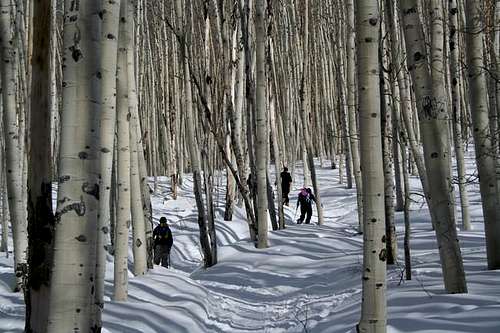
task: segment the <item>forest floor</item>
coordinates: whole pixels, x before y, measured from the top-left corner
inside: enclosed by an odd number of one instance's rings
[[[145,276],[135,277],[129,272],[129,302],[112,302],[113,264],[109,256],[106,279],[106,302],[104,310],[104,332],[162,332],[171,333],[190,332],[353,332],[360,315],[362,255],[362,236],[357,233],[356,193],[354,189],[347,189],[338,182],[338,171],[317,164],[326,224],[321,226],[316,225],[316,214],[311,225],[298,225],[294,223],[296,196],[303,179],[299,165],[296,171],[290,206],[285,208],[287,229],[269,232],[269,249],[256,249],[249,240],[243,209],[236,208],[232,222],[223,221],[225,182],[222,175],[215,178],[218,185],[215,192],[218,251],[218,264],[208,269],[201,268],[202,259],[198,238],[197,217],[191,178],[186,176],[177,200],[171,200],[169,182],[163,178],[157,179],[153,200],[155,225],[161,216],[167,216],[174,236],[174,245],[171,257],[172,267],[168,269],[157,266]],[[417,178],[412,176],[411,184],[414,191],[411,215],[412,231],[412,281],[404,280],[403,234],[404,228],[402,213],[396,212],[399,253],[399,263],[387,268],[388,332],[417,332],[422,333],[451,332],[500,333],[500,271],[487,271],[481,205],[477,182],[468,185],[473,231],[460,231],[459,236],[467,277],[469,293],[450,295],[444,293],[438,252],[427,209],[418,192],[421,187]],[[12,268],[14,258],[1,253],[0,258],[0,332],[22,332],[24,324],[24,306],[21,294],[10,292],[14,280]],[[472,175],[475,170],[472,159],[468,159],[469,171]]]

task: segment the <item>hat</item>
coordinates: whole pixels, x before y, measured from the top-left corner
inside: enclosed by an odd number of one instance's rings
[[[160,224],[163,223],[167,223],[167,221],[166,217],[161,217],[160,220]]]

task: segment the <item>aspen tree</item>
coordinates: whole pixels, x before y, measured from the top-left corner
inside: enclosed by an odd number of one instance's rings
[[[469,94],[471,105],[471,111],[476,159],[478,170],[485,229],[487,255],[488,269],[500,269],[500,193],[495,172],[495,156],[492,144],[492,135],[489,128],[487,89],[485,74],[483,69],[484,65],[483,50],[483,33],[481,5],[482,1],[467,0],[465,4],[466,26],[466,50],[467,70],[469,81]]]
[[[347,18],[347,36],[346,47],[347,69],[347,86],[348,96],[347,100],[348,108],[348,113],[349,135],[353,168],[353,173],[356,187],[358,214],[358,223],[360,231],[362,232],[363,222],[362,181],[360,165],[359,150],[359,140],[357,127],[356,110],[356,85],[355,78],[356,74],[355,57],[355,33],[354,10],[354,0],[347,0],[345,9]]]
[[[257,188],[257,210],[258,232],[258,248],[265,248],[268,246],[267,242],[268,222],[266,180],[267,168],[267,156],[268,126],[266,104],[266,92],[267,84],[265,67],[266,63],[265,53],[266,47],[266,26],[265,22],[266,0],[256,0],[255,5],[256,57],[256,76],[255,119],[256,123],[255,144],[256,172]]]
[[[99,190],[98,181],[98,147],[100,100],[100,79],[98,59],[99,43],[98,39],[100,24],[98,1],[85,1],[76,6],[73,1],[66,1],[65,5],[63,47],[63,72],[61,128],[59,162],[58,194],[54,248],[54,264],[52,269],[47,332],[63,332],[76,331],[87,332],[98,329],[94,325],[94,302],[96,253],[95,242],[96,238]]]
[[[117,301],[126,301],[128,296],[128,250],[129,230],[131,222],[131,193],[130,160],[131,156],[130,151],[130,121],[131,115],[129,109],[127,62],[127,45],[131,37],[128,13],[128,5],[127,1],[122,1],[120,8],[119,39],[118,43],[117,74],[117,81],[116,85],[117,93],[116,101],[117,117],[117,154],[116,158],[117,166],[117,211],[115,232],[114,271],[114,287],[113,298]]]
[[[418,15],[417,0],[401,0],[401,8],[407,52],[407,65],[413,80],[419,121],[424,149],[424,159],[428,180],[431,205],[430,206],[431,216],[436,233],[444,282],[446,291],[450,293],[466,293],[467,289],[462,259],[456,229],[453,208],[453,201],[451,197],[451,178],[449,160],[448,120],[446,102],[441,86],[433,82],[429,66],[422,25]],[[432,65],[437,66],[435,60]],[[433,83],[437,85],[433,90]]]
[[[393,102],[391,94],[390,80],[387,73],[382,70],[380,71],[381,93],[381,117],[382,139],[383,158],[384,180],[385,214],[386,239],[387,259],[387,264],[392,265],[397,261],[397,247],[396,230],[394,218],[394,173],[392,147],[393,136],[392,127]],[[386,46],[387,40],[382,38],[385,34],[385,28],[382,26],[380,30],[380,36],[379,55],[382,68],[388,68],[388,56],[390,55],[385,54],[387,50]]]
[[[390,34],[391,48],[391,58],[393,69],[391,70],[396,72],[397,84],[399,88],[400,105],[403,122],[407,135],[407,141],[411,149],[411,154],[418,171],[419,177],[427,204],[431,208],[429,185],[422,152],[412,124],[413,104],[411,98],[408,79],[405,71],[400,67],[403,60],[401,55],[404,54],[399,35],[399,25],[397,20],[395,20],[395,2],[392,0],[385,1],[385,19],[388,26],[388,30]],[[432,215],[434,210],[429,209]]]
[[[51,138],[51,113],[49,107],[49,78],[50,62],[49,57],[50,37],[51,5],[51,0],[33,2],[33,51],[31,92],[30,147],[28,179],[28,226],[29,238],[28,261],[28,277],[25,292],[26,313],[25,320],[25,332],[46,332],[50,282],[50,270],[52,265],[53,245],[54,217],[52,209]]]
[[[405,141],[402,140],[400,144],[401,146],[402,167],[404,188],[404,223],[405,227],[404,240],[404,249],[405,271],[405,276],[406,280],[412,280],[411,265],[411,254],[410,241],[411,237],[410,214],[410,206],[411,202],[410,193],[409,176],[407,162],[408,162],[407,151]]]
[[[360,149],[363,189],[364,230],[363,239],[363,260],[362,299],[361,318],[357,328],[359,332],[381,333],[386,332],[386,262],[384,195],[384,177],[383,173],[380,100],[378,51],[380,20],[378,5],[378,1],[374,0],[366,1],[356,1],[356,29],[358,69],[357,75],[358,81],[358,92],[360,123]]]
[[[22,280],[26,270],[27,252],[28,245],[26,213],[23,201],[22,154],[22,147],[23,142],[20,137],[21,130],[16,111],[16,75],[17,68],[16,63],[20,60],[17,54],[15,37],[12,31],[12,22],[11,17],[14,13],[14,7],[10,0],[2,0],[0,3],[0,38],[1,54],[2,60],[0,65],[2,90],[3,122],[3,132],[5,145],[6,175],[6,185],[14,247],[14,267],[16,278],[16,291],[20,290],[22,286]]]
[[[101,63],[101,83],[102,87],[101,98],[102,102],[100,120],[100,156],[99,215],[96,245],[97,256],[96,273],[96,290],[95,294],[97,307],[102,307],[104,294],[104,282],[106,266],[106,253],[110,244],[109,240],[111,192],[111,180],[113,164],[113,156],[115,140],[116,116],[116,79],[117,53],[119,34],[119,17],[121,0],[107,1],[102,2],[102,10],[101,51],[100,59]],[[96,317],[98,327],[102,326],[100,315]]]
[[[141,191],[145,190],[141,186],[139,167],[139,158],[140,156],[138,147],[141,143],[137,135],[138,113],[138,108],[135,78],[134,41],[131,37],[127,46],[127,67],[128,99],[129,103],[128,107],[130,116],[129,126],[130,160],[130,172],[131,208],[133,232],[133,239],[134,275],[142,275],[146,273],[147,267],[146,229]],[[130,32],[133,33],[133,22],[134,13],[132,0],[128,0],[128,21]]]
[[[432,84],[433,98],[438,107],[442,109],[439,119],[441,127],[439,132],[442,133],[439,139],[444,141],[440,144],[444,147],[444,162],[451,171],[450,130],[450,122],[448,101],[449,97],[447,95],[445,78],[446,72],[444,47],[444,28],[445,22],[443,16],[444,12],[443,7],[443,2],[440,0],[432,0],[427,3],[430,7],[431,31],[431,48],[430,61]],[[448,171],[448,180],[449,195],[450,199],[448,205],[450,211],[450,215],[453,220],[455,219],[455,199],[452,182],[452,176],[450,171]]]
[[[466,187],[464,154],[463,141],[461,130],[461,125],[462,115],[460,101],[460,88],[461,82],[459,62],[458,37],[458,9],[456,0],[450,0],[449,3],[448,15],[449,23],[449,59],[451,82],[451,95],[452,123],[453,129],[455,154],[458,178],[458,184],[461,203],[461,209],[462,225],[465,230],[471,230],[471,226],[469,210],[469,202]]]

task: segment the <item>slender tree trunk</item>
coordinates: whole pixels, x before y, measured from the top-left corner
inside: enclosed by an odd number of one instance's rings
[[[116,81],[117,53],[119,34],[119,20],[121,0],[107,1],[102,2],[102,11],[101,50],[100,60],[101,62],[101,78],[102,90],[101,94],[102,103],[100,119],[100,154],[99,215],[96,245],[97,253],[95,301],[97,306],[102,308],[104,304],[104,282],[106,267],[106,255],[110,245],[109,235],[111,214],[111,181],[113,165],[113,158],[115,139],[116,117]],[[102,328],[102,320],[98,314],[96,317],[96,325]]]
[[[392,147],[393,136],[392,127],[392,114],[393,104],[391,98],[390,86],[388,77],[381,68],[380,72],[381,108],[382,149],[383,149],[384,185],[385,213],[386,242],[387,256],[387,265],[393,265],[397,260],[397,247],[396,230],[394,218],[394,175]],[[380,28],[380,35],[379,56],[382,68],[389,68],[387,58],[384,54],[384,42],[382,38],[385,29]]]
[[[411,202],[410,193],[409,176],[407,164],[408,159],[406,151],[406,146],[401,142],[402,162],[404,189],[404,223],[405,227],[404,242],[405,273],[406,280],[412,280],[411,269],[411,255],[410,240],[411,236],[410,213],[410,208]]]
[[[28,278],[25,293],[26,312],[25,321],[25,332],[46,332],[50,286],[50,272],[52,264],[53,248],[54,218],[52,207],[51,140],[50,136],[51,120],[51,114],[49,106],[49,79],[50,61],[49,56],[50,39],[45,36],[50,36],[51,6],[50,0],[42,0],[33,2],[34,18],[34,51],[32,65],[32,71],[30,135],[30,144],[31,152],[29,161],[28,184],[28,227],[29,239],[28,262]]]
[[[358,327],[358,332],[382,333],[386,332],[386,298],[385,294],[386,286],[386,261],[384,196],[384,182],[382,152],[381,118],[380,107],[379,69],[378,53],[380,20],[377,0],[366,1],[357,1],[356,24],[358,51],[357,49],[358,69],[358,94],[360,118],[360,151],[363,189],[364,229],[362,296],[361,318]]]
[[[358,223],[360,231],[363,232],[363,183],[361,179],[361,171],[359,161],[359,141],[357,124],[356,119],[356,84],[355,80],[356,72],[355,46],[354,7],[354,0],[349,0],[346,2],[347,24],[347,43],[346,47],[347,55],[347,102],[349,121],[349,138],[351,146],[352,166],[353,166],[354,182],[356,185],[356,198],[358,206]]]
[[[357,199],[358,223],[360,231],[362,232],[363,223],[362,180],[360,165],[359,148],[359,137],[357,128],[356,113],[356,85],[355,78],[356,74],[355,49],[355,33],[354,10],[354,0],[347,0],[346,4],[347,24],[347,41],[346,45],[347,61],[347,84],[348,98],[347,96],[348,112],[349,135],[353,168],[353,172],[356,188]]]
[[[130,127],[129,133],[130,151],[130,172],[131,208],[133,232],[133,239],[134,275],[144,275],[147,270],[147,253],[146,230],[145,219],[141,192],[144,190],[141,186],[141,182],[139,168],[139,151],[138,147],[141,143],[137,134],[138,132],[136,127],[138,123],[138,105],[135,78],[135,69],[134,52],[135,44],[131,37],[127,50],[127,66],[129,111],[131,118],[129,123]],[[132,0],[129,1],[128,15],[131,33],[133,32],[133,28],[132,24],[134,15]]]
[[[482,1],[467,0],[465,9],[466,19],[466,54],[469,83],[469,94],[470,98],[476,159],[478,169],[483,212],[485,228],[487,255],[488,269],[500,269],[500,194],[495,172],[495,166],[496,160],[489,125],[487,90],[486,80],[484,71],[483,44],[483,31],[481,6]]]
[[[14,14],[14,9],[10,0],[2,0],[0,3],[0,40],[2,61],[0,66],[1,72],[3,112],[3,131],[5,143],[5,155],[7,172],[6,176],[7,182],[7,189],[10,217],[14,247],[14,263],[16,279],[16,285],[15,290],[19,291],[22,287],[23,278],[26,274],[27,251],[28,247],[26,211],[23,201],[22,158],[23,156],[21,146],[25,143],[20,140],[20,126],[18,122],[18,117],[16,113],[16,76],[18,57],[16,54],[16,45],[15,38],[11,30],[11,15]]]
[[[126,301],[128,296],[128,252],[129,230],[131,222],[131,207],[130,160],[131,156],[130,151],[130,120],[128,88],[127,61],[127,47],[128,41],[131,36],[129,29],[128,5],[127,1],[122,1],[120,9],[120,19],[117,67],[117,81],[116,85],[117,89],[116,105],[117,111],[117,178],[117,214],[115,231],[114,262],[114,292],[113,297],[115,301]]]
[[[463,142],[461,130],[461,120],[462,122],[460,99],[460,84],[461,80],[459,62],[458,39],[458,9],[456,0],[450,0],[449,5],[449,37],[450,57],[451,91],[452,113],[455,155],[457,168],[459,193],[460,194],[462,223],[464,230],[471,230],[471,226],[469,210],[469,202],[466,187],[465,168]]]
[[[54,246],[54,264],[52,270],[47,332],[68,332],[72,331],[89,332],[98,329],[92,326],[95,322],[94,296],[95,286],[96,251],[95,244],[96,239],[99,191],[98,181],[99,165],[98,161],[100,94],[100,84],[98,56],[99,50],[99,35],[100,19],[98,15],[100,6],[99,2],[90,0],[82,3],[77,7],[73,1],[66,1],[63,44],[63,99],[61,121],[61,142],[60,146],[58,200]]]
[[[266,46],[266,27],[265,20],[266,0],[256,0],[255,9],[256,49],[256,92],[255,115],[256,119],[255,148],[257,191],[257,210],[258,232],[258,248],[267,248],[268,218],[266,181],[267,169],[267,157],[268,127],[266,104],[266,90],[267,84],[265,68],[266,64],[265,52]]]

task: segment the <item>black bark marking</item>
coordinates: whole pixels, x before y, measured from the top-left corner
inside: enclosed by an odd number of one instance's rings
[[[83,160],[83,159],[87,159],[88,157],[88,153],[83,151],[78,153],[78,157]]]
[[[72,57],[75,62],[78,62],[82,57],[83,59],[83,54],[80,49],[79,49],[77,45],[72,45],[74,46],[70,46],[69,49],[71,52]]]
[[[382,249],[379,254],[379,259],[382,261],[386,261],[387,256],[387,252],[386,249]]]
[[[369,24],[373,26],[377,25],[378,21],[378,19],[376,18],[370,18],[369,20]]]
[[[87,194],[93,196],[98,200],[99,200],[99,186],[97,183],[93,184],[90,184],[86,182],[82,184],[82,191]]]
[[[83,235],[79,235],[78,237],[75,237],[76,240],[80,242],[84,242],[88,239]]]
[[[142,243],[140,239],[136,239],[136,242],[135,243],[136,247],[141,247]]]
[[[56,212],[55,217],[56,224],[57,223],[59,223],[62,216],[70,211],[75,211],[75,213],[79,216],[84,216],[86,211],[86,207],[84,201],[83,203],[83,198],[80,198],[80,202],[75,202],[65,206],[63,208]],[[63,203],[70,200],[69,198],[65,198],[63,199],[58,202]]]

